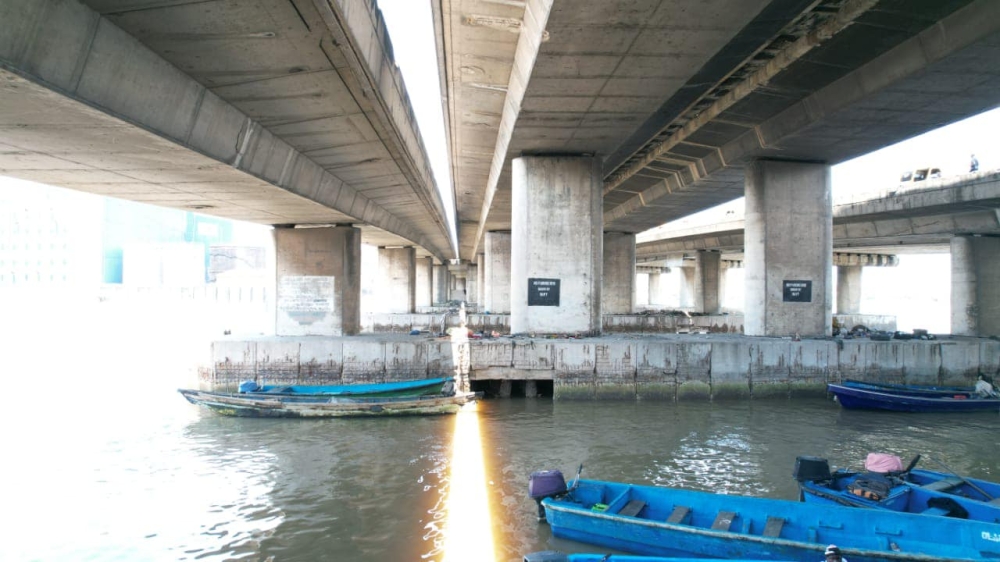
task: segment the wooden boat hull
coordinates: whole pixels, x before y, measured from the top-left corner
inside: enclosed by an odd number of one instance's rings
[[[294,397],[280,397],[208,392],[181,389],[180,393],[191,403],[204,406],[222,415],[242,417],[324,418],[345,417],[374,417],[420,415],[440,415],[457,413],[463,405],[476,399],[475,393],[461,393],[450,396],[437,396],[390,398],[351,398],[308,396]]]
[[[960,412],[983,411],[1000,411],[1000,399],[966,398],[950,398],[904,395],[887,392],[855,388],[834,384],[827,384],[828,390],[834,395],[844,409],[862,409],[883,410],[907,412]]]
[[[947,517],[958,517],[990,523],[1000,523],[1000,504],[994,504],[937,490],[931,486],[912,485],[902,478],[890,478],[882,480],[892,485],[883,497],[863,497],[852,492],[849,487],[861,480],[872,477],[866,473],[834,472],[829,480],[799,482],[803,500],[814,505],[837,505],[879,509],[918,514]],[[943,483],[950,483],[948,479],[937,479]]]
[[[589,480],[582,480],[566,496],[542,499],[546,517],[555,536],[637,554],[656,556],[686,556],[733,559],[798,560],[822,560],[825,545],[836,543],[851,562],[986,560],[1000,558],[1000,525],[949,518],[934,518],[882,510],[857,509],[837,506],[814,506],[806,503]],[[643,504],[633,516],[620,513],[634,506],[634,501]]]
[[[432,395],[441,394],[444,387],[448,382],[453,382],[453,377],[438,377],[440,378],[409,380],[382,383],[339,385],[264,385],[258,390],[245,393],[249,395],[282,396],[317,395],[340,396],[361,398],[374,397],[398,397]]]

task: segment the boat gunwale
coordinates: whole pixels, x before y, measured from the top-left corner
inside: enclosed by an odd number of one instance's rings
[[[822,553],[826,545],[819,543],[810,543],[777,537],[766,537],[759,535],[718,530],[679,523],[670,523],[666,521],[657,521],[638,517],[592,511],[567,505],[556,503],[547,498],[542,503],[545,508],[581,517],[602,519],[653,528],[660,528],[682,533],[705,536],[722,540],[736,540],[794,548]],[[938,562],[943,559],[939,556],[933,556],[915,552],[907,552],[887,550],[876,550],[841,547],[842,553],[851,556],[871,558],[879,558],[909,562]],[[752,499],[773,500],[773,498],[760,498],[749,496],[738,496],[742,498]]]

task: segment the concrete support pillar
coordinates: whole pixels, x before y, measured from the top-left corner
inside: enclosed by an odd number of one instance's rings
[[[411,247],[403,248],[379,248],[379,284],[378,293],[379,312],[402,313],[415,313],[416,289],[416,265],[415,248]]]
[[[679,267],[680,279],[679,303],[681,308],[689,308],[695,310],[699,310],[703,303],[699,290],[700,283],[697,282],[696,271],[693,266]]]
[[[479,303],[479,296],[478,289],[479,285],[478,264],[470,264],[467,271],[466,283],[467,303]]]
[[[480,253],[477,257],[477,298],[476,302],[478,306],[479,312],[484,310],[483,305],[485,297],[485,253]]]
[[[526,380],[524,389],[526,398],[534,398],[538,397],[537,381],[533,380]]]
[[[599,334],[601,330],[601,294],[603,255],[602,177],[599,161],[592,157],[545,157],[525,156],[512,160],[511,333],[542,333]]]
[[[995,282],[1000,276],[1000,239],[988,237],[958,236],[951,239],[951,332],[956,335],[981,336],[1000,335],[1000,286]]]
[[[483,310],[495,313],[510,313],[511,272],[511,232],[494,232],[486,233],[485,240],[485,251],[484,289]]]
[[[448,301],[448,280],[449,273],[446,265],[433,265],[433,304],[444,303]]]
[[[454,288],[451,299],[464,302],[467,301],[467,281],[466,277],[459,277],[455,276]]]
[[[745,272],[745,334],[756,336],[829,336],[832,329],[832,222],[830,167],[824,164],[783,161],[757,160],[746,167]]]
[[[652,307],[657,306],[662,304],[662,296],[660,282],[661,284],[661,273],[651,273],[648,274],[648,305]]]
[[[630,233],[606,232],[603,236],[603,268],[601,302],[604,314],[631,314],[635,308],[635,281],[636,277],[635,254],[635,234]]]
[[[860,314],[862,291],[862,277],[863,267],[859,265],[839,265],[837,269],[837,314]]]
[[[273,231],[276,253],[276,336],[318,335],[325,336],[355,335],[360,332],[361,256],[361,229],[348,226],[300,229],[277,228]]]
[[[433,301],[433,285],[432,281],[433,275],[433,257],[416,258],[416,296],[415,305],[418,307],[428,307],[432,305]]]
[[[690,266],[681,268],[681,307],[690,308],[694,311],[711,314],[717,314],[721,312],[722,293],[721,278],[721,254],[717,252],[698,251],[695,255],[693,260],[684,260],[691,262]]]

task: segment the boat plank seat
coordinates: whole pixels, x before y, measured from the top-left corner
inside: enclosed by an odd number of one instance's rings
[[[921,487],[927,490],[944,492],[963,483],[962,479],[957,477],[949,477],[923,486]]]
[[[711,527],[714,530],[729,531],[737,514],[731,511],[720,511],[717,516]]]
[[[1000,505],[1000,497],[997,497],[987,502],[988,504],[993,505]]]
[[[638,516],[639,513],[646,505],[645,501],[633,499],[628,502],[617,514],[620,515],[634,517]]]
[[[673,510],[671,514],[667,519],[667,523],[681,524],[686,517],[690,514],[691,508],[685,506],[677,505]]]
[[[922,514],[927,515],[931,515],[946,516],[949,512],[949,510],[937,507],[930,507],[920,512]]]
[[[778,538],[785,523],[785,519],[778,517],[768,516],[763,533],[763,537]]]

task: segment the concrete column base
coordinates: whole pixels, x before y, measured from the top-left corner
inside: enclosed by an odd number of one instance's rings
[[[537,381],[533,380],[526,380],[525,383],[525,398],[534,398],[538,397]]]

